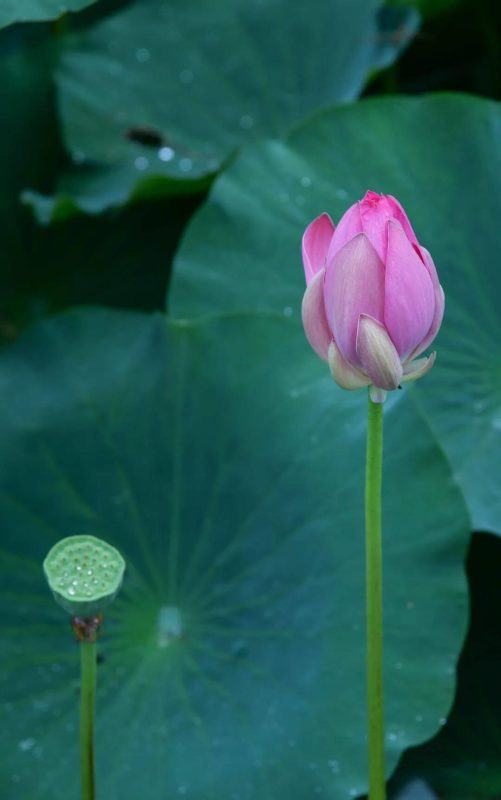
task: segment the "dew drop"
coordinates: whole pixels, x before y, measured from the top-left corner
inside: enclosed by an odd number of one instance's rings
[[[145,63],[149,61],[151,57],[149,50],[146,48],[138,48],[140,49],[136,50],[135,56],[138,63]]]
[[[71,155],[72,159],[75,164],[80,164],[84,163],[86,159],[85,155],[83,151],[77,149],[73,151]]]
[[[71,585],[68,589],[68,594],[72,595],[71,596],[75,595],[76,591],[74,587],[72,586]]]
[[[305,188],[310,187],[312,182],[310,178],[307,176],[303,176],[300,180],[300,182],[301,186]]]
[[[18,744],[19,749],[23,752],[26,752],[30,750],[34,747],[35,743],[35,739],[31,738],[27,738],[25,739],[20,741]]]
[[[173,159],[175,154],[174,150],[170,147],[165,146],[161,148],[158,152],[158,157],[161,161],[165,162],[169,162]]]
[[[253,127],[254,123],[254,120],[252,116],[248,115],[242,115],[239,121],[239,123],[240,127],[244,130],[249,130]]]
[[[142,171],[148,168],[149,163],[148,159],[144,156],[139,156],[134,160],[134,165],[138,170]]]
[[[179,167],[181,171],[185,172],[189,172],[191,170],[192,166],[192,160],[188,158],[182,158],[179,163]]]

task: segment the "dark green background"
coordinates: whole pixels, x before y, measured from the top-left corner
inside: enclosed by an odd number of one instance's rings
[[[315,0],[311,5],[274,0],[184,4],[146,0],[67,4],[22,0],[0,12],[1,151],[0,381],[4,412],[0,420],[1,683],[0,794],[8,800],[78,797],[77,725],[78,655],[71,633],[42,580],[41,560],[58,537],[93,532],[122,547],[129,566],[124,591],[107,618],[100,648],[97,782],[103,797],[293,798],[362,796],[365,790],[362,493],[365,396],[338,391],[305,342],[298,315],[304,285],[298,247],[304,226],[324,209],[335,219],[368,188],[395,194],[404,203],[420,240],[435,257],[448,302],[434,371],[419,384],[389,399],[386,410],[385,505],[386,676],[389,795],[397,800],[496,800],[501,794],[498,680],[501,656],[499,580],[501,392],[498,248],[500,111],[499,7],[492,2],[389,3]]]

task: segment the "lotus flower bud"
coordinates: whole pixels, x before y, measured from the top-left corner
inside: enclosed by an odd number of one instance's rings
[[[420,246],[404,210],[395,198],[368,191],[363,199],[349,207],[336,228],[328,215],[324,213],[309,225],[303,236],[302,251],[307,286],[302,305],[303,324],[308,341],[317,354],[327,361],[335,381],[346,390],[370,386],[373,400],[382,402],[388,390],[397,389],[402,382],[418,379],[432,368],[435,358],[435,352],[426,358],[418,358],[434,339],[440,327],[444,311],[444,296],[432,258],[426,249]]]

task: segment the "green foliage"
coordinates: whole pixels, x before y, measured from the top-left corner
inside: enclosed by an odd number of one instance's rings
[[[421,13],[426,17],[433,17],[437,15],[445,14],[460,4],[464,2],[464,0],[388,0],[391,6],[405,6],[418,7]]]
[[[0,391],[5,407],[0,423],[0,527],[2,531],[1,598],[3,613],[2,673],[9,688],[2,745],[4,797],[60,800],[74,782],[77,768],[75,683],[79,668],[71,635],[45,584],[40,564],[48,548],[64,535],[84,533],[101,536],[121,550],[128,566],[123,589],[105,621],[99,678],[98,783],[105,798],[219,797],[223,783],[228,798],[287,797],[297,800],[319,793],[342,799],[364,791],[366,770],[364,664],[364,558],[362,508],[365,394],[339,391],[308,351],[299,322],[276,314],[234,314],[203,323],[166,323],[163,318],[104,311],[74,313],[40,326],[0,358]],[[403,392],[387,408],[385,525],[386,701],[388,769],[393,767],[403,749],[432,735],[451,703],[455,659],[465,631],[465,583],[461,567],[469,520],[439,445]]]
[[[501,417],[501,369],[499,359],[500,324],[494,287],[499,286],[497,219],[501,213],[501,197],[496,179],[500,169],[498,140],[501,115],[498,104],[476,99],[449,95],[418,99],[378,99],[326,111],[302,126],[285,141],[260,144],[242,154],[215,185],[210,202],[199,212],[177,257],[170,307],[174,316],[204,315],[227,309],[272,309],[299,318],[304,279],[299,265],[300,237],[309,221],[327,209],[335,219],[368,188],[397,196],[408,212],[420,240],[433,254],[446,295],[446,317],[437,343],[438,359],[433,372],[411,390],[426,422],[433,428],[454,468],[454,478],[463,491],[473,526],[501,533],[501,496],[497,471]],[[487,213],[477,211],[483,202]]]
[[[97,0],[2,0],[0,7],[0,28],[10,25],[16,22],[39,22],[57,19],[67,12],[79,11],[84,8],[93,4]]]
[[[482,536],[492,542],[483,561],[470,563],[474,621],[459,666],[458,693],[447,723],[465,625],[466,589],[462,566],[468,535],[475,527],[501,534],[501,495],[497,478],[501,426],[497,220],[499,218],[499,105],[470,97],[448,96],[363,100],[361,103],[332,106],[333,101],[355,99],[375,72],[391,64],[417,29],[416,3],[382,9],[378,0],[142,0],[116,11],[116,2],[95,5],[96,14],[71,31],[72,17],[63,26],[13,26],[0,39],[0,91],[2,95],[0,233],[3,247],[0,288],[0,338],[17,338],[19,328],[59,308],[90,302],[138,309],[162,308],[172,255],[187,220],[211,186],[208,202],[193,219],[176,260],[168,307],[174,318],[113,311],[76,311],[37,326],[20,342],[0,353],[0,594],[3,616],[1,650],[0,796],[6,800],[63,800],[78,792],[77,727],[78,657],[63,613],[53,603],[43,579],[42,560],[51,544],[70,534],[100,535],[120,548],[129,562],[124,591],[104,619],[98,697],[98,790],[106,800],[193,796],[196,800],[348,800],[366,789],[362,497],[365,393],[341,393],[309,349],[299,323],[303,289],[299,242],[305,225],[324,209],[335,219],[368,188],[395,194],[405,204],[420,239],[432,252],[446,290],[445,319],[433,372],[412,388],[393,394],[386,407],[384,546],[388,776],[404,753],[391,793],[422,776],[446,800],[490,800],[499,789],[498,598],[499,538]],[[465,11],[457,25],[487,61],[478,61],[472,85],[495,87],[499,47],[484,3],[470,17]],[[51,19],[89,4],[20,1],[0,8],[0,25],[20,18]],[[421,38],[443,56],[448,31],[447,0],[436,27]],[[457,64],[433,67],[455,85]],[[42,222],[60,223],[38,230],[20,195]],[[369,87],[398,82],[395,70]],[[469,60],[462,39],[451,48]],[[412,88],[416,63],[403,75]],[[417,85],[436,85],[436,72]]]
[[[153,200],[99,219],[79,218],[44,230],[35,223],[30,212],[20,204],[21,191],[28,185],[35,184],[46,191],[65,160],[59,140],[51,73],[57,60],[58,43],[49,37],[24,33],[9,31],[3,33],[4,50],[0,55],[0,84],[2,123],[0,127],[0,166],[2,181],[0,195],[0,234],[2,245],[2,258],[0,264],[0,340],[5,343],[17,337],[21,328],[58,309],[77,304],[101,303],[114,306],[132,306],[142,309],[161,308],[168,280],[171,258],[184,225],[200,201],[200,196],[191,195],[184,198]]]
[[[0,56],[0,90],[2,123],[0,127],[0,155],[1,177],[0,208],[0,236],[2,244],[0,303],[0,335],[4,338],[14,335],[18,320],[39,314],[41,304],[32,285],[27,297],[26,286],[30,272],[39,275],[46,266],[34,262],[40,250],[38,246],[40,238],[28,212],[20,207],[18,194],[32,181],[44,189],[49,186],[52,175],[58,168],[60,161],[55,110],[52,103],[51,72],[57,53],[53,42],[39,39],[22,39],[23,48],[8,31],[3,34],[4,49]]]
[[[238,146],[251,139],[284,134],[291,125],[316,109],[337,100],[351,100],[359,94],[370,70],[391,64],[416,31],[418,19],[413,10],[389,9],[382,13],[380,0],[319,0],[291,5],[287,0],[250,3],[246,0],[193,0],[189,3],[161,0],[135,3],[80,35],[69,38],[58,74],[59,102],[66,146],[76,165],[63,178],[57,189],[61,197],[54,203],[27,194],[43,220],[60,217],[78,208],[90,214],[154,193],[176,193],[183,181],[185,190],[200,188],[200,179],[215,173]]]
[[[432,741],[419,748],[409,750],[404,756],[392,782],[396,786],[404,785],[418,777],[434,787],[439,797],[454,800],[493,800],[501,794],[501,774],[499,756],[501,737],[501,689],[499,681],[499,664],[501,649],[501,634],[499,622],[499,610],[501,606],[501,584],[499,578],[501,559],[501,538],[486,534],[476,534],[473,538],[467,562],[470,582],[470,629],[458,664],[456,698],[447,723]]]

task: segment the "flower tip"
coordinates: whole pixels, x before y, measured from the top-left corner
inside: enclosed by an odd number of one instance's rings
[[[377,205],[381,199],[382,195],[377,193],[372,190],[367,190],[361,202],[366,203],[373,205]]]

